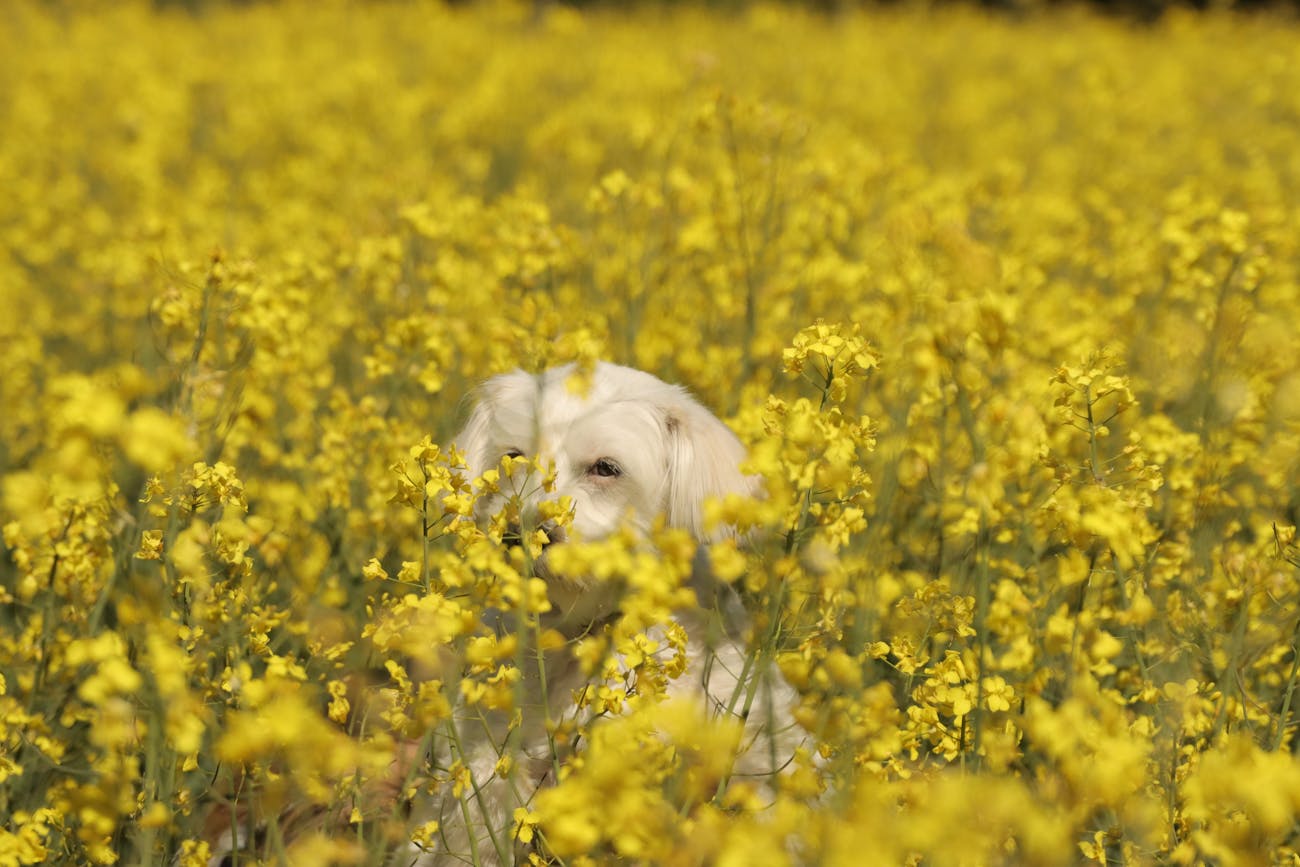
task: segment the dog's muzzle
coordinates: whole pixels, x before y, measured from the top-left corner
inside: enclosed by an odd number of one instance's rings
[[[545,533],[546,539],[542,546],[543,550],[553,544],[560,543],[567,540],[567,534],[565,528],[552,520],[548,520],[535,527]],[[516,547],[522,545],[523,539],[523,532],[519,525],[511,524],[504,535],[502,540],[507,546]]]

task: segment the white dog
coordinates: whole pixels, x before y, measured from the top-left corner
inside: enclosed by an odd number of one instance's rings
[[[482,386],[471,416],[455,443],[464,454],[468,474],[477,479],[509,456],[536,457],[554,469],[554,488],[546,492],[540,483],[514,480],[524,527],[540,526],[557,545],[571,539],[598,540],[626,526],[644,537],[656,518],[687,530],[705,545],[729,531],[706,531],[702,507],[708,498],[755,494],[755,481],[739,469],[746,451],[734,434],[684,390],[643,372],[607,363],[596,365],[585,394],[569,387],[576,370],[572,364],[534,375],[519,371],[497,376]],[[425,865],[513,861],[510,826],[514,808],[527,804],[538,787],[552,783],[556,759],[544,725],[573,713],[572,694],[586,680],[567,648],[545,656],[545,690],[538,673],[525,669],[521,721],[515,728],[465,708],[453,742],[434,746],[435,761],[459,760],[469,768],[473,785],[458,798],[446,790],[432,810],[442,829],[438,845],[420,861]],[[669,697],[694,696],[715,715],[737,712],[736,696],[751,689],[744,737],[733,773],[762,779],[786,766],[805,737],[789,717],[797,696],[771,663],[746,666],[744,611],[732,592],[708,575],[707,556],[697,556],[693,583],[701,604],[673,615],[687,633],[687,669],[668,689]],[[618,615],[617,602],[598,583],[557,578],[547,567],[549,548],[535,564],[556,610],[548,624],[570,638],[589,633]],[[571,497],[572,519],[567,530],[541,520],[541,503]],[[513,491],[505,479],[499,492],[482,497],[479,514],[486,516],[503,507]],[[514,739],[516,760],[509,775],[501,775],[499,760],[508,732]]]

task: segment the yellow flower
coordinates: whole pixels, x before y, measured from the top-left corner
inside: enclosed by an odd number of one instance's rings
[[[331,698],[327,712],[330,719],[337,723],[343,724],[347,721],[351,708],[347,695],[347,686],[344,682],[337,680],[331,680],[327,686]]]
[[[389,576],[380,563],[377,558],[371,558],[365,565],[362,570],[362,576],[367,581],[378,581],[389,580]]]
[[[150,473],[163,473],[177,468],[193,455],[195,446],[182,421],[153,407],[144,407],[132,413],[118,434],[126,457],[138,466]]]
[[[513,820],[513,831],[512,836],[516,839],[525,844],[531,843],[539,820],[538,814],[524,807],[514,809]]]
[[[160,560],[162,556],[164,543],[162,530],[150,530],[143,533],[139,550],[135,554],[136,558],[144,560]]]

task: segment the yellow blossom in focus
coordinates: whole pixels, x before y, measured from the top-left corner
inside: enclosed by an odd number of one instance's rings
[[[537,864],[842,864],[1289,863],[1295,860],[1300,500],[1300,215],[1294,126],[1300,77],[1296,23],[1279,14],[1169,8],[1142,25],[1082,9],[844,8],[831,17],[800,6],[576,10],[549,4],[197,4],[12,2],[0,32],[7,132],[0,150],[0,501],[1,863],[392,863],[413,845],[441,860],[465,838],[459,809],[505,785],[477,855]],[[654,408],[591,391],[598,358],[639,368],[684,388],[741,440],[743,483],[731,476],[731,440],[693,441]],[[572,363],[571,391],[635,420],[619,431],[480,386],[495,374]],[[671,526],[660,505],[684,490],[698,497],[703,534]],[[737,757],[775,743],[794,757],[775,773],[750,773]],[[498,427],[462,436],[482,401],[498,401]],[[605,508],[615,530],[579,540],[585,510]],[[618,458],[625,476],[597,483],[583,472],[598,457]],[[731,693],[696,702],[702,681]],[[535,441],[567,426],[569,442]]]

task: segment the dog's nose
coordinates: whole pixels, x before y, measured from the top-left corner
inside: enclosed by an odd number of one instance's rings
[[[540,529],[546,536],[546,541],[542,546],[567,541],[567,533],[565,524],[556,500],[538,497],[534,499],[526,500],[522,505],[520,516],[521,529],[530,532]]]
[[[546,534],[547,540],[543,547],[553,544],[565,541],[566,537],[565,527],[553,520],[545,520],[538,527]]]
[[[543,549],[549,545],[565,541],[568,537],[565,527],[554,520],[546,520],[535,525],[535,529],[541,530],[545,534],[546,540],[542,545]],[[507,543],[513,545],[519,544],[523,536],[523,530],[518,524],[512,523],[504,538]]]

